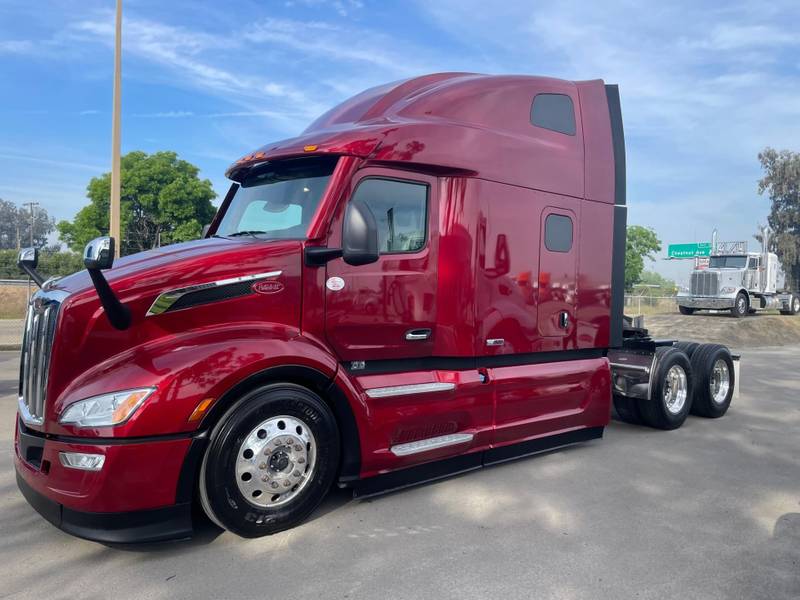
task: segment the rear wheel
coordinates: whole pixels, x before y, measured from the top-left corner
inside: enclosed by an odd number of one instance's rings
[[[749,303],[747,295],[743,292],[739,292],[736,297],[734,305],[731,309],[731,313],[733,317],[739,318],[743,317],[747,315],[749,311]]]
[[[643,422],[638,404],[641,401],[616,394],[613,397],[613,401],[614,409],[619,419],[624,422],[636,425],[642,424]]]
[[[679,312],[683,315],[692,315],[695,311],[695,309],[691,307],[687,307],[685,306],[679,305]]]
[[[685,353],[676,347],[659,347],[656,351],[656,365],[653,373],[651,399],[647,401],[642,401],[639,407],[644,422],[651,427],[667,430],[675,429],[681,426],[688,416],[692,403],[692,371],[689,359]]]
[[[700,345],[699,343],[687,341],[678,341],[672,346],[682,351],[691,359],[693,354]]]
[[[199,490],[202,507],[210,519],[222,527],[244,537],[257,537],[288,529],[300,523],[319,505],[331,486],[338,466],[339,452],[339,435],[335,420],[326,404],[310,390],[293,384],[272,384],[249,393],[224,415],[214,430],[200,470]]]
[[[789,310],[785,311],[779,311],[784,315],[795,315],[800,314],[800,296],[791,295],[789,303]]]
[[[691,362],[695,380],[692,413],[701,416],[711,418],[719,418],[726,413],[730,405],[734,391],[735,381],[735,374],[733,362],[730,352],[725,346],[714,344],[703,344],[697,349],[692,357]]]

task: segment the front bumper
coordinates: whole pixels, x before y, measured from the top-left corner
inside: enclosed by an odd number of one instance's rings
[[[735,302],[735,298],[713,297],[696,297],[686,296],[686,297],[677,297],[677,305],[685,307],[699,309],[716,309],[720,310],[725,309],[729,309],[733,307]]]
[[[192,533],[191,503],[184,503],[156,509],[114,513],[94,513],[73,510],[48,498],[31,487],[22,475],[17,471],[17,484],[24,497],[37,512],[53,525],[72,535],[90,540],[107,543],[133,543],[165,541],[190,537]]]
[[[18,486],[29,503],[47,520],[64,531],[83,538],[110,543],[152,542],[189,537],[192,532],[192,501],[197,471],[206,441],[205,437],[170,437],[142,439],[121,439],[61,438],[30,430],[18,419],[15,440],[15,466]],[[59,461],[59,452],[81,452],[105,455],[105,463],[100,471],[86,471],[66,467]]]

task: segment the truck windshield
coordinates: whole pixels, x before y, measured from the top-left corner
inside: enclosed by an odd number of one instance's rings
[[[740,269],[745,268],[747,261],[747,256],[711,256],[709,264],[709,268],[735,268]]]
[[[256,167],[240,185],[227,208],[216,231],[217,236],[232,237],[245,235],[265,239],[305,239],[309,223],[317,208],[337,161],[337,157],[291,159]]]

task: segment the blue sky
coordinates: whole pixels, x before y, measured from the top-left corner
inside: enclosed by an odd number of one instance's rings
[[[223,173],[232,160],[265,143],[297,134],[321,111],[369,86],[419,74],[447,70],[548,75],[570,79],[600,78],[620,84],[628,148],[629,222],[654,227],[665,244],[708,240],[715,225],[724,239],[748,239],[769,211],[768,199],[757,196],[758,151],[766,145],[800,151],[800,4],[796,0],[763,2],[515,1],[440,0],[395,2],[363,0],[124,1],[122,151],[171,149],[199,166],[221,196],[228,189]],[[37,201],[57,218],[71,218],[84,204],[88,179],[109,169],[113,26],[113,0],[56,0],[44,3],[0,1],[0,197],[15,202]],[[655,268],[684,280],[689,264],[658,261]]]

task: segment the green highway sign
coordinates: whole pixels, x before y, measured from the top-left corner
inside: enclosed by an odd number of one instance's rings
[[[668,258],[685,258],[706,257],[710,256],[711,250],[711,242],[702,242],[704,243],[670,244],[668,247]]]

